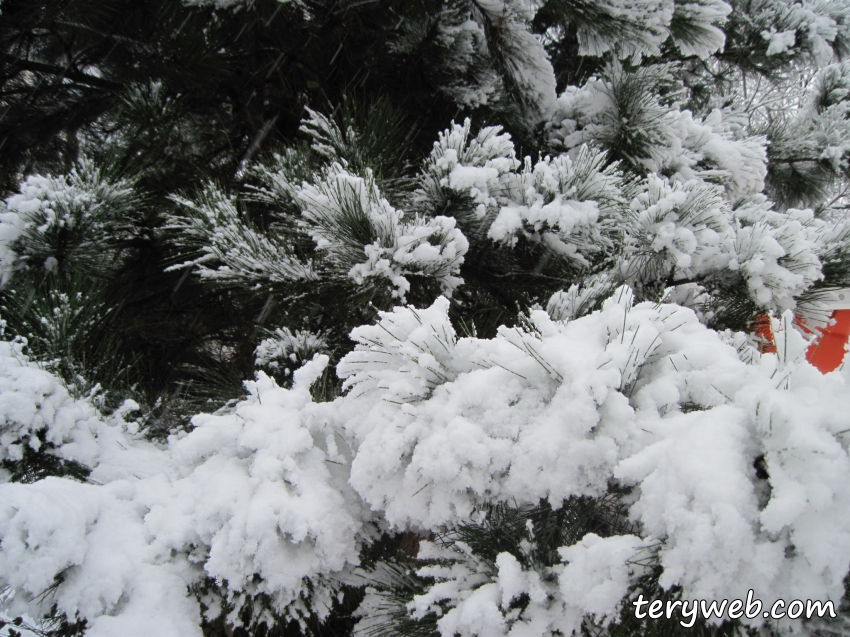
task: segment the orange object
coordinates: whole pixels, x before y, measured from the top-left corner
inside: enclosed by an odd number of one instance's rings
[[[819,330],[822,334],[819,339],[812,344],[807,351],[807,358],[809,362],[823,373],[831,372],[840,366],[846,353],[845,347],[850,337],[850,309],[836,309],[832,315],[833,323],[823,330]]]
[[[769,353],[776,353],[776,349],[769,315],[760,312],[757,316],[751,328],[755,334],[760,340],[759,350],[762,354]]]
[[[806,354],[807,360],[822,373],[827,373],[833,371],[839,367],[843,361],[846,354],[846,346],[850,337],[850,288],[837,291],[838,300],[832,305],[831,323],[824,329],[818,328],[819,336],[809,347]],[[765,353],[776,353],[776,349],[769,316],[763,313],[758,315],[751,329],[761,340],[760,352]],[[813,333],[797,318],[794,323],[806,334]]]

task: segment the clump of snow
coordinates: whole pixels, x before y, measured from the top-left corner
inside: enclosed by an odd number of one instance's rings
[[[796,31],[792,30],[789,31],[777,32],[773,29],[761,33],[762,37],[769,42],[769,44],[766,55],[770,56],[784,53],[793,47],[796,41]]]
[[[43,424],[33,406],[43,403],[45,415],[58,414],[49,424],[48,437],[62,443],[57,452],[92,467],[87,484],[52,477],[32,485],[0,484],[0,565],[3,584],[17,591],[7,602],[11,613],[38,616],[44,591],[55,588],[49,599],[63,614],[88,620],[90,634],[200,635],[200,606],[188,588],[210,578],[227,583],[230,602],[238,607],[245,595],[268,594],[278,612],[298,620],[332,606],[336,584],[323,578],[357,562],[362,512],[345,481],[346,449],[339,447],[318,404],[311,414],[309,385],[327,364],[327,357],[319,357],[298,374],[293,390],[282,389],[262,374],[247,386],[251,396],[228,414],[196,416],[192,433],[171,439],[166,450],[123,432],[120,419],[105,421],[87,402],[69,400],[57,378],[24,361],[1,368],[3,383],[16,382],[22,389],[2,392],[7,405],[7,425],[11,415],[33,427]],[[47,384],[65,403],[44,395]]]
[[[323,419],[320,405],[310,408],[309,385],[328,363],[323,356],[309,378],[297,377],[293,390],[285,390],[260,372],[258,381],[246,384],[251,396],[237,405],[233,413],[197,416],[193,420],[194,430],[184,438],[171,442],[169,452],[177,472],[170,486],[152,481],[143,485],[148,499],[144,524],[158,550],[202,556],[205,575],[227,583],[230,591],[253,594],[267,593],[280,611],[303,604],[310,596],[310,577],[320,584],[323,577],[357,563],[362,524],[357,503],[336,467],[345,467],[345,461]],[[331,592],[316,585],[316,611],[331,605]]]
[[[643,574],[644,570],[636,559],[646,544],[638,537],[626,535],[602,538],[590,532],[577,544],[559,549],[560,557],[566,564],[558,574],[560,594],[566,607],[564,613],[574,631],[578,632],[583,618],[588,615],[593,617],[596,623],[606,625],[617,619],[620,608],[630,589],[635,576]]]
[[[601,312],[553,330],[542,316],[533,316],[542,343],[527,352],[546,353],[538,365],[546,376],[565,374],[550,403],[582,373],[556,363],[565,351],[574,351],[589,340],[576,338],[571,347],[556,346],[554,339],[593,320],[602,334],[611,362],[621,360],[620,385],[631,405],[618,416],[627,438],[614,443],[612,473],[625,485],[634,485],[638,493],[631,512],[651,541],[660,541],[657,558],[664,569],[662,586],[682,586],[687,597],[718,599],[731,595],[745,597],[749,587],[769,600],[817,589],[822,599],[840,597],[849,556],[846,531],[850,518],[831,507],[842,507],[850,492],[842,481],[850,469],[847,450],[839,435],[847,418],[834,403],[815,406],[820,391],[840,391],[844,381],[836,374],[823,377],[803,360],[807,345],[786,316],[780,339],[781,354],[758,357],[749,366],[686,309],[659,306],[657,320],[631,322],[651,304],[631,306],[628,293],[620,290]],[[643,541],[625,535],[604,540],[589,536],[578,545],[560,552],[570,563],[561,574],[561,605],[531,603],[519,616],[504,609],[504,598],[535,590],[534,570],[518,569],[514,559],[500,555],[498,576],[471,551],[456,545],[453,554],[426,549],[422,558],[443,560],[447,565],[423,567],[418,573],[438,580],[424,595],[415,598],[410,608],[414,618],[434,611],[435,603],[448,601],[452,609],[437,622],[442,634],[507,634],[518,621],[537,632],[546,626],[577,628],[588,614],[603,622],[616,616],[619,603],[641,572],[635,559]],[[413,447],[401,447],[399,478],[415,467],[428,487],[435,477],[423,474],[437,459],[432,454],[424,464],[422,417],[430,405],[419,404],[416,418],[401,430],[420,439]],[[492,399],[488,408],[467,406],[440,438],[440,449],[456,449],[469,435],[461,424],[473,419],[495,423]],[[523,463],[515,455],[503,470],[494,467],[518,502],[533,502],[535,494],[524,492],[510,479]],[[468,458],[454,482],[467,488],[454,495],[453,504],[476,487],[469,482],[477,455]],[[519,452],[531,430],[545,427],[545,411],[528,418],[529,433],[520,429],[512,446]],[[768,460],[770,490],[765,491],[753,468],[753,459],[763,454]],[[528,370],[500,359],[497,364],[528,380],[527,390],[543,385],[541,377],[527,376]],[[455,400],[469,397],[470,387],[460,385],[464,375],[435,389],[429,404],[456,385],[462,393]],[[563,465],[573,466],[591,450],[584,446],[579,456],[543,470],[539,478],[560,470],[558,486],[564,485]],[[815,530],[820,524],[843,558],[830,566],[826,553],[835,556]],[[616,307],[626,329],[599,325]],[[631,355],[641,359],[635,368],[615,346],[632,341]],[[602,418],[591,438],[598,443],[609,426]],[[489,500],[498,499],[498,477],[489,481]],[[577,441],[554,445],[563,452],[583,445]],[[502,451],[496,439],[492,439],[490,461]],[[511,397],[513,409],[526,409],[521,398]],[[386,491],[379,501],[391,513]],[[547,453],[540,447],[535,457],[539,463]],[[807,443],[792,441],[788,436],[804,436]],[[597,392],[598,411],[607,411]],[[581,482],[573,484],[572,493],[581,493]],[[484,375],[483,368],[468,375]]]

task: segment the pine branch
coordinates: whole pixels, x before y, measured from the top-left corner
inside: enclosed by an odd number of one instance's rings
[[[123,88],[122,84],[84,73],[70,67],[62,67],[21,58],[7,53],[0,52],[0,58],[14,69],[44,73],[57,76],[61,79],[66,78],[80,83],[84,85],[116,91]]]

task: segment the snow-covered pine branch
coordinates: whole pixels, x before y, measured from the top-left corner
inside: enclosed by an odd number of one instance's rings
[[[47,271],[60,271],[67,275],[69,268],[95,275],[105,275],[120,266],[122,257],[122,241],[132,234],[132,221],[143,203],[131,180],[112,177],[91,159],[83,158],[66,175],[32,175],[20,184],[19,192],[0,202],[0,284],[7,285],[16,270],[24,267],[41,268]]]
[[[173,198],[185,214],[171,216],[165,230],[173,232],[175,245],[188,259],[174,268],[194,268],[202,278],[234,284],[253,286],[264,283],[279,283],[303,280],[310,281],[318,278],[311,261],[299,259],[294,246],[287,236],[281,236],[275,232],[263,233],[256,228],[240,213],[236,199],[225,194],[213,184],[207,184],[195,200],[184,197]]]
[[[463,281],[456,276],[468,246],[466,238],[456,227],[455,219],[442,216],[407,219],[404,212],[391,206],[378,189],[370,170],[362,177],[351,173],[340,164],[332,164],[314,184],[304,184],[296,190],[295,197],[302,208],[301,227],[313,240],[317,250],[337,276],[346,276],[359,285],[368,284],[375,279],[385,279],[393,286],[392,296],[402,299],[410,289],[409,275],[415,275],[433,279],[448,293]]]

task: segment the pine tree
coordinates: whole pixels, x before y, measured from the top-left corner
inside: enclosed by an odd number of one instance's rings
[[[838,290],[850,287],[850,2],[778,0],[371,0],[2,0],[0,20],[0,623],[15,618],[41,634],[281,635],[460,636],[786,632],[845,634],[850,546],[847,370],[822,376],[804,360],[809,343],[827,323]],[[632,602],[639,596],[666,602],[744,597],[750,588],[762,599],[833,599],[839,618],[767,622],[761,617],[688,620],[687,607],[659,622],[637,617]],[[773,354],[755,331],[758,320],[772,324]]]

